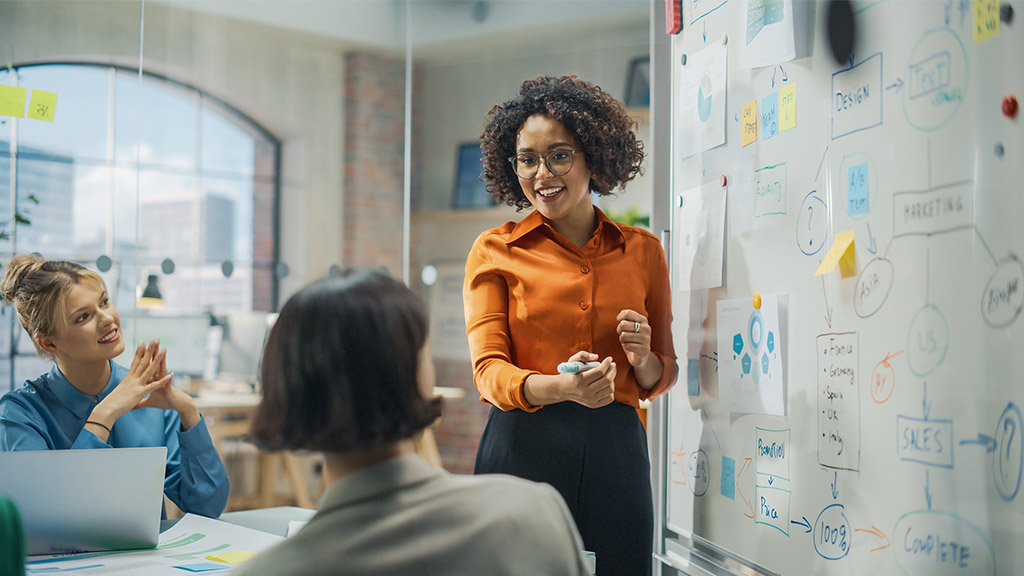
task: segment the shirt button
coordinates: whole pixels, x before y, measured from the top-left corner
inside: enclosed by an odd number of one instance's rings
[[[579,345],[579,349],[582,351],[588,350],[589,347],[588,347],[587,343],[583,342],[582,341]]]
[[[589,273],[590,269],[588,266],[583,266],[581,269],[582,273],[586,274]]]
[[[589,304],[586,302],[580,302],[580,306],[582,310],[586,310],[589,308]]]
[[[98,403],[98,398],[94,397],[92,400],[92,401],[94,404]]]

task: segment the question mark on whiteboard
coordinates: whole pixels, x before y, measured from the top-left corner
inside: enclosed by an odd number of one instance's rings
[[[1004,421],[1004,435],[1009,427],[1008,438],[1003,437],[1006,439],[1007,452],[1006,456],[1008,460],[1010,456],[1010,450],[1016,426],[1015,422],[1008,419]]]
[[[813,206],[809,204],[808,207],[808,213],[809,211],[808,220],[808,229],[810,232],[811,228],[811,219],[813,216]],[[813,237],[809,239],[809,245],[813,247]]]

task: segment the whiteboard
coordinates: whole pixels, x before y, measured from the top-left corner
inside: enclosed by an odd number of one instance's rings
[[[796,24],[794,37],[807,41],[803,54],[774,66],[740,67],[742,44],[785,17],[782,0],[683,0],[683,31],[671,40],[673,147],[679,143],[682,110],[697,108],[681,101],[682,57],[724,40],[727,51],[726,143],[685,158],[673,152],[671,186],[673,207],[683,191],[726,177],[727,206],[722,287],[696,291],[674,284],[674,333],[682,375],[668,398],[659,450],[664,537],[659,554],[665,564],[684,568],[704,554],[718,553],[730,567],[746,565],[766,574],[1024,574],[1024,499],[1019,490],[1024,470],[1024,318],[1024,225],[1024,118],[1005,116],[1000,105],[1005,95],[1024,97],[1024,2],[1011,2],[1017,18],[995,31],[999,3],[951,0],[853,1],[857,39],[851,59],[837,64],[828,44],[825,3],[803,2],[806,25]],[[784,416],[730,412],[720,402],[718,360],[733,350],[718,350],[716,303],[751,298],[755,294],[786,296]],[[837,233],[854,233],[855,272],[845,279],[838,270],[815,276]],[[756,141],[742,145],[743,109],[750,101],[758,106]],[[781,131],[783,104],[795,92],[796,125]],[[673,241],[692,231],[672,228]]]

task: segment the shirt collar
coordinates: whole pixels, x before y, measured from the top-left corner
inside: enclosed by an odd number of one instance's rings
[[[85,419],[91,412],[93,407],[106,397],[118,383],[115,372],[114,361],[110,360],[110,374],[108,383],[102,392],[96,396],[84,394],[72,385],[62,373],[55,362],[47,376],[47,384],[51,391],[62,404],[74,414],[80,418]]]
[[[542,227],[547,227],[553,231],[548,219],[535,209],[517,224],[513,229],[506,242],[507,246],[513,244],[521,238]],[[595,210],[598,220],[595,234],[602,233],[608,235],[612,242],[612,247],[624,244],[624,235],[619,225],[611,220],[604,212],[595,206]]]
[[[407,454],[367,467],[337,481],[324,493],[318,505],[318,515],[349,505],[430,480],[447,472],[428,463],[416,454]]]

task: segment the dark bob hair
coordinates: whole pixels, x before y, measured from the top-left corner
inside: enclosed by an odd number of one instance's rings
[[[591,172],[590,189],[603,196],[612,194],[614,188],[623,186],[637,175],[642,173],[643,143],[636,139],[634,121],[623,104],[597,86],[579,79],[574,74],[560,77],[537,77],[524,82],[517,97],[493,107],[487,115],[480,137],[483,154],[484,179],[487,183],[486,188],[495,201],[513,206],[520,210],[531,205],[522,190],[509,158],[516,154],[516,142],[520,128],[529,117],[539,114],[557,121],[573,134],[583,149],[587,165]]]
[[[441,398],[424,398],[417,384],[418,354],[426,342],[428,330],[427,315],[422,303],[405,285],[381,272],[365,270],[347,270],[340,276],[321,280],[297,292],[284,305],[268,339],[261,366],[262,400],[253,419],[250,437],[259,446],[268,450],[308,450],[324,452],[345,452],[373,448],[411,437],[441,416]]]

